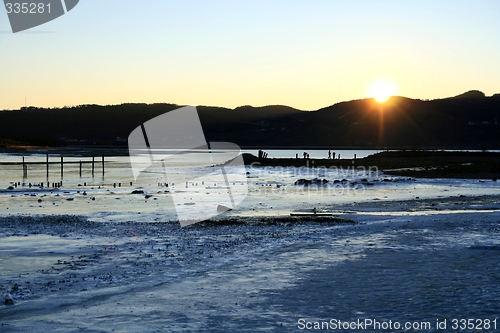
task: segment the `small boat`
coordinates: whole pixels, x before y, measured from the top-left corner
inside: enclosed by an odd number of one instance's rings
[[[326,213],[310,212],[312,213],[306,212],[299,212],[295,213],[290,213],[290,216],[331,216],[334,214],[330,213]]]

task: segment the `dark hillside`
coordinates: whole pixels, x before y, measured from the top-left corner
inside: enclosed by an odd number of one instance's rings
[[[371,98],[340,103],[314,111],[302,111],[285,106],[272,106],[258,107],[244,106],[233,109],[203,106],[198,107],[199,115],[208,141],[224,141],[233,142],[245,147],[312,147],[339,148],[343,147],[362,148],[437,148],[500,149],[500,94],[489,97],[478,91],[470,91],[456,97],[427,101],[398,97],[393,97],[381,105]],[[173,104],[123,104],[114,106],[83,105],[79,107],[46,109],[33,107],[10,111],[0,111],[0,142],[49,145],[115,145],[126,146],[128,134],[143,122],[179,107]]]

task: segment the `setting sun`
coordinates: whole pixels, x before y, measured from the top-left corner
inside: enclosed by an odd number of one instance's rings
[[[379,102],[381,103],[386,101],[389,97],[394,95],[396,92],[396,88],[393,82],[386,80],[380,80],[375,82],[369,87],[368,92],[369,97],[373,97],[374,98]]]

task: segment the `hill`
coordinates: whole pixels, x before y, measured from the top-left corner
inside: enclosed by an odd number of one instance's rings
[[[244,106],[232,109],[218,107],[198,106],[199,115],[208,141],[226,141],[236,143],[243,147],[276,148],[299,147],[338,148],[440,148],[485,149],[500,149],[500,94],[487,97],[480,91],[470,91],[454,97],[434,100],[420,100],[401,97],[392,97],[382,105],[371,98],[343,102],[314,111],[303,111],[285,106],[270,106],[260,107]],[[123,104],[110,106],[88,105],[51,109],[31,107],[14,110],[0,111],[0,144],[37,145],[108,145],[126,146],[128,134],[142,123],[156,116],[180,107],[174,104]]]

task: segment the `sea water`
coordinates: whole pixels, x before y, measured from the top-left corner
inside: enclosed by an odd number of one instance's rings
[[[136,183],[128,156],[105,157],[105,171],[103,176],[101,160],[96,158],[93,177],[90,163],[83,164],[81,177],[78,163],[65,165],[61,175],[60,164],[50,164],[48,179],[45,164],[29,165],[27,177],[23,178],[21,165],[0,165],[0,215],[25,214],[73,214],[82,215],[97,221],[169,221],[177,218],[169,187],[157,183],[146,189]],[[490,180],[450,179],[417,179],[405,177],[392,177],[381,172],[375,165],[369,168],[326,168],[318,167],[310,168],[246,166],[246,181],[248,185],[248,196],[242,203],[226,215],[232,216],[249,215],[288,215],[292,212],[305,212],[340,203],[372,201],[386,201],[431,198],[447,198],[452,196],[487,195],[500,193],[499,183]],[[21,156],[1,154],[0,162],[19,162]],[[25,156],[25,162],[45,162],[45,155]],[[302,179],[309,181],[317,179],[326,180],[326,182],[316,182],[309,185],[295,185]],[[66,157],[65,161],[91,161],[90,157]],[[145,194],[132,194],[132,190],[143,190]],[[49,156],[49,161],[59,161],[58,156]],[[62,186],[54,188],[52,184],[62,182]],[[185,187],[182,183],[174,186]],[[186,204],[191,199],[186,197]],[[145,199],[146,194],[152,196]],[[275,154],[285,154],[281,151]],[[42,189],[40,183],[45,185]]]

